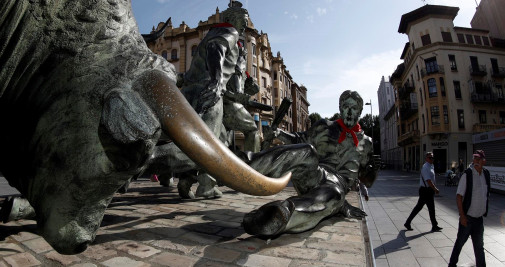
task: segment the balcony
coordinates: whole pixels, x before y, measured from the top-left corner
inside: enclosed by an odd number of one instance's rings
[[[400,87],[398,91],[400,101],[401,100],[411,101],[410,100],[410,94],[414,92],[414,87],[412,84],[408,83],[407,83],[402,87]]]
[[[424,79],[425,76],[428,76],[436,74],[443,74],[445,73],[443,65],[437,65],[433,67],[428,69],[426,68],[421,69],[421,75]]]
[[[470,98],[472,103],[505,103],[505,99],[503,93],[503,89],[494,87],[492,82],[489,82],[486,84],[477,81],[470,81],[470,87],[471,91]]]
[[[469,69],[470,75],[475,76],[485,76],[487,75],[486,66],[484,65],[475,65],[473,66],[469,66]]]
[[[499,67],[497,68],[491,68],[490,71],[492,77],[495,78],[505,78],[505,67]]]
[[[477,123],[473,125],[473,129],[472,130],[474,134],[477,133],[487,132],[495,130],[504,128],[505,126],[504,124],[485,124]]]
[[[400,108],[400,116],[401,120],[406,120],[412,116],[417,114],[418,112],[418,108],[417,103],[413,103],[412,105],[409,101],[409,103],[402,103],[402,104]]]
[[[414,143],[419,142],[420,133],[419,130],[415,130],[405,133],[398,137],[398,146],[403,146]]]

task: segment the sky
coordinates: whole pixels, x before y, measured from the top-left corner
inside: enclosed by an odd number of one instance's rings
[[[338,111],[338,98],[344,90],[354,90],[359,92],[365,102],[372,102],[372,112],[375,117],[379,112],[377,92],[383,75],[388,82],[388,78],[402,61],[400,57],[405,44],[408,40],[407,35],[398,33],[398,28],[402,15],[427,4],[459,7],[460,9],[454,21],[454,26],[469,27],[479,0],[309,0],[242,0],[243,5],[248,11],[252,22],[257,30],[268,34],[273,55],[280,51],[286,66],[295,82],[306,87],[308,91],[309,113],[317,112],[323,117],[330,117]],[[175,28],[183,22],[194,29],[200,20],[204,21],[214,14],[217,6],[221,12],[227,8],[229,0],[132,0],[133,11],[141,33],[149,33],[153,27],[171,17]],[[370,106],[364,106],[362,116],[370,113]]]

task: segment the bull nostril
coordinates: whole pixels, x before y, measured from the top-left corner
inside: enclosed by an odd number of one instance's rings
[[[85,251],[90,243],[92,242],[88,241],[85,241],[87,242],[84,242],[75,247],[73,254],[78,254]]]

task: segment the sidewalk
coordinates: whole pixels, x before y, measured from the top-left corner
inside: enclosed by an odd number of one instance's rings
[[[413,231],[406,231],[403,225],[418,200],[419,174],[411,173],[392,171],[381,171],[378,178],[369,190],[370,200],[364,204],[367,215],[367,224],[374,252],[376,266],[447,266],[456,237],[459,218],[455,199],[456,187],[444,187],[445,178],[437,176],[437,186],[440,191],[440,196],[435,197],[435,202],[436,215],[439,226],[444,228],[441,232],[430,233],[431,225],[426,207],[416,216],[412,223]],[[484,219],[485,226],[484,239],[487,267],[505,266],[505,195],[491,193],[488,217]],[[471,239],[466,242],[460,257],[458,266],[475,266],[475,261]]]
[[[364,238],[365,224],[360,220],[338,217],[330,218],[311,231],[299,234],[286,234],[269,242],[244,233],[241,223],[244,214],[270,201],[285,199],[296,194],[291,186],[274,196],[260,197],[245,195],[224,187],[220,187],[225,195],[221,199],[198,200],[180,200],[176,188],[165,188],[141,178],[139,182],[133,182],[128,193],[121,195],[117,194],[110,204],[94,242],[86,251],[78,255],[62,255],[56,252],[39,236],[35,233],[36,225],[34,221],[25,220],[6,224],[0,223],[0,267],[9,266],[122,266],[263,266],[267,267],[330,266],[365,266],[372,263]],[[346,197],[352,205],[358,206],[360,202],[357,192],[350,192]]]

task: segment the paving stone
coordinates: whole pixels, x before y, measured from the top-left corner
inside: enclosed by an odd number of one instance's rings
[[[273,267],[271,266],[280,267],[288,267],[291,262],[291,259],[287,259],[275,257],[267,256],[263,255],[251,254],[252,255],[248,255],[248,257],[244,259],[240,259],[237,263],[242,266],[259,267]]]
[[[5,257],[4,260],[12,267],[21,267],[40,266],[41,262],[37,260],[34,256],[27,252],[25,252]]]
[[[319,241],[315,242],[311,241],[307,241],[307,246],[308,248],[319,249],[327,250],[335,252],[342,252],[359,253],[363,253],[364,251],[364,244],[358,243],[342,242],[332,241],[334,242],[323,241]]]
[[[91,245],[82,253],[80,254],[88,258],[98,261],[108,257],[114,256],[118,253],[114,249],[100,245]]]
[[[190,232],[180,236],[180,238],[191,241],[195,242],[202,245],[208,245],[213,244],[220,240],[222,238],[221,237],[210,235],[205,234],[201,233]]]
[[[339,264],[354,266],[365,266],[364,255],[360,254],[348,253],[339,253],[327,252],[327,256],[322,260],[324,261]]]
[[[40,236],[29,232],[19,232],[19,233],[15,235],[13,235],[9,236],[19,242],[21,242],[37,238],[40,238]]]
[[[124,267],[147,267],[151,266],[150,264],[139,261],[126,257],[116,257],[103,262],[102,263],[103,265],[111,267],[115,267],[119,266]]]
[[[195,254],[197,256],[212,260],[230,263],[234,261],[240,257],[241,253],[239,252],[228,249],[218,247],[214,246],[207,246],[202,249],[198,250]]]
[[[50,260],[55,261],[65,266],[67,266],[75,262],[81,261],[80,260],[80,258],[74,255],[63,255],[55,251],[50,251],[49,253],[45,254],[45,257]]]
[[[152,258],[150,262],[158,264],[165,266],[178,267],[182,267],[193,266],[197,261],[198,260],[187,256],[181,255],[176,254],[168,252],[165,252]]]
[[[122,251],[134,256],[141,258],[144,258],[149,257],[160,252],[161,251],[152,247],[148,246],[135,242],[128,242],[121,245],[117,248],[120,251]]]
[[[354,235],[337,233],[333,233],[329,241],[332,242],[334,241],[349,242],[363,243],[364,241],[362,236],[361,235]]]
[[[285,258],[301,259],[308,260],[317,260],[321,258],[322,254],[320,250],[314,249],[305,248],[301,248],[286,246],[282,246],[278,247],[268,247],[261,250],[258,254],[264,255]]]
[[[34,239],[22,242],[22,244],[26,246],[30,249],[36,253],[40,253],[52,250],[52,247],[42,238],[36,238],[38,239]]]
[[[80,263],[78,264],[73,265],[70,267],[96,267],[98,266],[92,263]]]
[[[166,250],[174,251],[175,252],[179,252],[187,255],[191,253],[191,251],[196,247],[192,245],[182,244],[175,242],[170,241],[172,240],[155,240],[151,242],[150,241],[150,245]]]
[[[9,243],[4,242],[0,243],[0,257],[3,257],[7,256],[24,252],[24,249],[18,245],[13,243]]]

